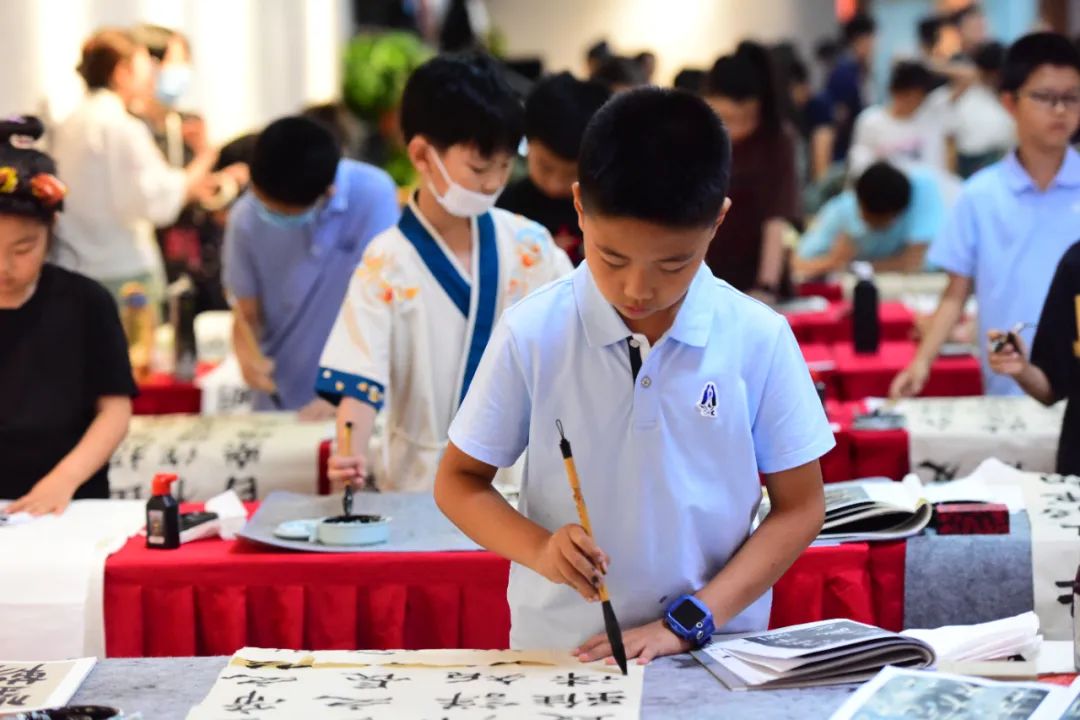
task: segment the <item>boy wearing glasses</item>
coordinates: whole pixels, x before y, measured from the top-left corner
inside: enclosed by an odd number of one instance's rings
[[[930,325],[911,364],[894,379],[890,392],[893,397],[918,396],[928,378],[930,364],[961,316],[968,296],[975,291],[979,309],[980,336],[987,337],[991,328],[1010,328],[1020,322],[1034,322],[1040,314],[1059,260],[1080,235],[1080,155],[1070,147],[1070,139],[1080,126],[1080,52],[1067,38],[1053,33],[1032,33],[1017,40],[1007,53],[1001,72],[1001,101],[1016,121],[1018,148],[1003,159],[975,174],[965,185],[943,234],[932,244],[927,261],[949,272],[949,281]],[[1013,378],[991,372],[986,351],[982,353],[985,393],[992,395],[1020,395],[1024,392]]]

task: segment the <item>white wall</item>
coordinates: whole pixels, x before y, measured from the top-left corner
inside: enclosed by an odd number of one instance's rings
[[[280,115],[296,112],[304,104],[336,99],[340,88],[342,47],[349,35],[349,0],[0,0],[0,44],[8,58],[8,67],[0,76],[0,115],[48,111],[60,118],[73,107],[83,92],[83,84],[75,72],[81,44],[96,28],[107,25],[131,26],[142,21],[178,28],[188,36],[193,46],[195,75],[192,90],[182,105],[204,113],[212,141],[222,141],[262,125]]]
[[[819,39],[838,34],[833,0],[489,0],[488,5],[493,25],[505,33],[509,53],[513,56],[541,56],[548,70],[583,72],[585,50],[596,40],[606,38],[617,53],[633,54],[646,49],[656,52],[658,59],[656,83],[669,83],[680,69],[689,66],[708,69],[719,55],[731,51],[741,39],[750,38],[770,42],[791,38],[801,47],[806,60],[810,62],[812,48]]]

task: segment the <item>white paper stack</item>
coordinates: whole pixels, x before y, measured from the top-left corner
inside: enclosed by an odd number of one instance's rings
[[[1033,612],[1027,612],[1017,616],[980,624],[963,626],[947,626],[935,629],[917,629],[905,630],[900,634],[921,640],[933,648],[940,663],[982,662],[1007,658],[1019,655],[1029,659],[1036,656],[1041,642],[1038,616]]]

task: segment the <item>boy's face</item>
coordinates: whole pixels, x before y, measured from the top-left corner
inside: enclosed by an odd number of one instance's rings
[[[567,199],[572,197],[572,186],[577,180],[578,165],[576,161],[566,159],[555,153],[538,140],[529,140],[527,161],[529,176],[536,187],[546,196],[557,199]]]
[[[876,37],[874,33],[865,33],[852,40],[851,49],[852,53],[858,61],[864,64],[868,64],[871,60],[874,52]]]
[[[915,114],[925,99],[926,95],[924,91],[916,89],[897,90],[891,93],[891,108],[894,115],[899,118],[908,118]]]
[[[433,157],[438,156],[451,180],[468,190],[488,195],[500,192],[506,184],[513,166],[514,156],[507,151],[499,150],[490,155],[484,155],[472,144],[456,144],[440,151],[423,136],[416,136],[408,143],[408,153],[414,166],[427,183],[440,196],[445,195],[449,187]]]
[[[882,231],[887,229],[895,223],[901,213],[874,213],[867,210],[860,205],[860,214],[864,222],[868,228],[874,231]]]
[[[1004,105],[1016,121],[1018,134],[1021,143],[1031,145],[1045,151],[1060,151],[1067,146],[1080,125],[1080,72],[1070,67],[1044,65],[1037,68],[1016,93],[1004,93],[1002,97]]]
[[[287,217],[292,216],[299,216],[305,214],[318,204],[319,200],[310,205],[296,205],[287,203],[274,199],[261,190],[256,185],[252,184],[251,190],[261,204],[274,214]],[[326,196],[332,195],[333,190],[332,185],[327,191]]]
[[[586,262],[600,292],[622,317],[631,331],[658,336],[669,328],[688,289],[703,260],[710,243],[730,204],[727,199],[715,223],[701,228],[674,228],[632,218],[606,216],[586,212],[582,206],[579,184],[573,186],[573,195],[584,240]]]

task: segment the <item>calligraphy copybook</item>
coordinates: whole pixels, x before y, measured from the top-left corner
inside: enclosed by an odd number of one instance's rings
[[[11,713],[21,713],[63,706],[71,699],[96,663],[96,657],[52,662],[7,662],[0,660],[0,715]]]
[[[435,650],[407,651],[324,651],[314,652],[245,648],[236,653],[218,678],[207,697],[189,713],[186,720],[219,720],[226,718],[356,718],[358,711],[371,720],[439,719],[450,713],[461,720],[500,719],[527,720],[635,720],[640,714],[645,668],[632,663],[626,677],[614,666],[580,663],[567,652],[529,651]]]

